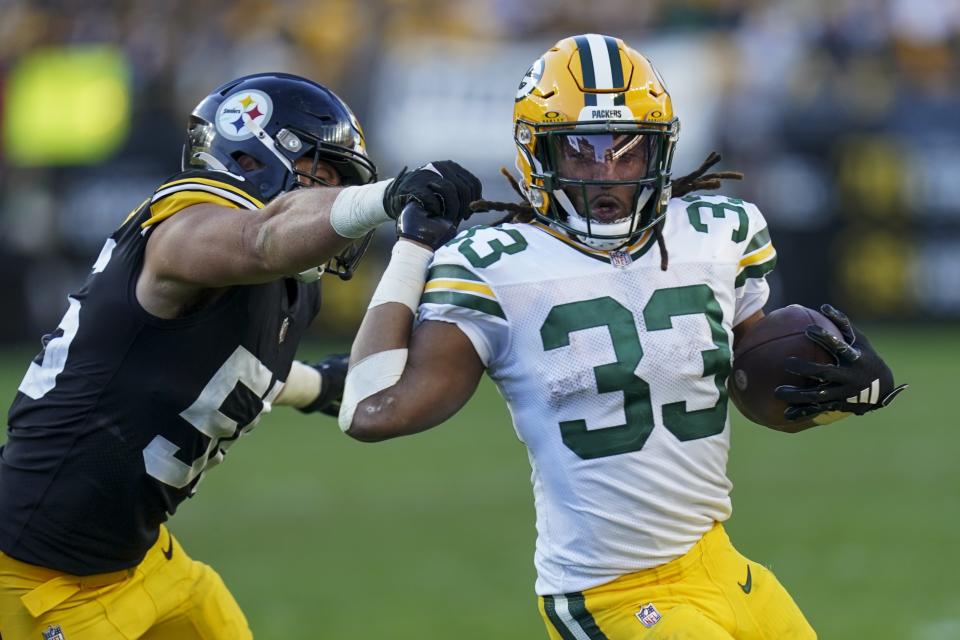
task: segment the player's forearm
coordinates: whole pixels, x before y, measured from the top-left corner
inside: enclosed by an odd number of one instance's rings
[[[375,184],[337,189],[300,189],[277,198],[261,211],[259,219],[250,227],[255,254],[266,272],[280,276],[299,272],[324,263],[350,243],[389,219],[383,208],[383,193],[389,181],[384,181]]]
[[[299,408],[304,407],[315,401],[320,394],[322,383],[320,372],[316,369],[302,362],[295,360],[292,364],[287,379],[273,404],[279,406],[290,406]]]
[[[402,436],[415,434],[441,423],[448,416],[434,417],[425,413],[426,408],[422,401],[422,396],[418,397],[415,387],[415,376],[409,376],[413,384],[401,382],[367,398],[358,404],[351,423],[346,433],[353,438],[365,442],[377,442]]]
[[[365,414],[374,413],[387,424],[393,423],[398,425],[403,417],[398,414],[396,399],[381,404],[371,398],[398,384],[405,373],[411,329],[425,280],[426,269],[433,254],[432,249],[402,239],[395,245],[390,262],[374,294],[353,346],[339,421],[341,429],[357,437],[352,429],[358,408]]]
[[[402,374],[396,383],[362,401],[357,405],[348,434],[357,439],[365,441],[376,441],[420,432],[443,423],[465,405],[476,390],[485,368],[470,340],[455,323],[426,321],[419,325],[411,338]]]
[[[352,347],[350,360],[353,366],[379,353],[405,351],[409,344],[413,315],[410,309],[401,303],[389,302],[369,309],[363,320]],[[356,439],[368,442],[378,441],[406,434],[406,421],[402,413],[402,403],[397,403],[403,396],[398,396],[400,381],[398,383],[368,397],[357,404],[352,420],[346,433]],[[407,368],[405,363],[400,377]]]
[[[354,364],[373,354],[389,350],[407,348],[410,338],[413,321],[413,313],[405,305],[398,303],[386,303],[367,310],[352,346],[350,361]]]

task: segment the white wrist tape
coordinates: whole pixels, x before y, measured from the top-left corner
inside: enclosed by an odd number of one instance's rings
[[[341,430],[345,432],[350,428],[358,404],[369,397],[396,384],[403,372],[407,360],[408,348],[390,350],[372,354],[351,367],[346,378],[344,391],[338,421]]]
[[[368,309],[389,302],[397,302],[403,304],[416,314],[424,287],[428,266],[434,254],[431,250],[413,243],[401,240],[394,245],[390,261],[368,305]]]
[[[293,361],[288,377],[275,401],[275,404],[297,407],[305,407],[317,399],[321,390],[322,376],[318,370],[299,361]]]
[[[360,238],[373,229],[390,219],[387,215],[383,205],[384,194],[392,179],[371,184],[344,188],[338,195],[331,208],[330,217],[330,223],[336,233],[345,238]]]

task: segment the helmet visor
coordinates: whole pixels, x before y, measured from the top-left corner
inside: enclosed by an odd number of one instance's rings
[[[637,181],[656,177],[660,144],[659,136],[642,133],[565,133],[557,132],[547,137],[558,178],[575,181],[606,182]]]
[[[661,140],[659,135],[634,132],[612,132],[596,133],[574,132],[552,132],[547,137],[548,150],[559,188],[563,191],[572,209],[589,223],[611,224],[634,219],[639,199],[644,194],[642,187],[657,182]]]

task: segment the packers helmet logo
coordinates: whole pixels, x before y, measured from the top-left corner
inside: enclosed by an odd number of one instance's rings
[[[228,97],[218,108],[215,121],[217,131],[227,139],[235,141],[241,141],[253,137],[254,133],[246,124],[251,121],[263,128],[268,122],[273,111],[273,105],[269,95],[261,91],[252,90],[238,92]]]
[[[522,78],[515,97],[515,101],[520,101],[532,91],[543,76],[545,64],[543,56],[535,61]]]

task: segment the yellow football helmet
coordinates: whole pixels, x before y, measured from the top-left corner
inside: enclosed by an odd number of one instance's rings
[[[563,229],[594,249],[611,250],[626,244],[662,220],[671,193],[670,180],[674,148],[679,132],[679,124],[663,81],[650,62],[619,39],[594,33],[564,38],[535,62],[520,82],[514,110],[514,137],[518,150],[516,164],[522,176],[522,188],[537,217],[548,224]]]

